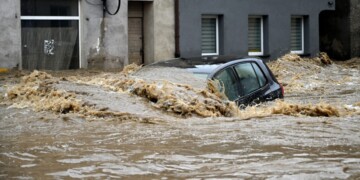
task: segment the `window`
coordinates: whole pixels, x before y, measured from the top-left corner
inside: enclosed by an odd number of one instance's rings
[[[241,95],[244,96],[249,94],[265,85],[266,81],[266,80],[262,72],[256,64],[250,63],[242,63],[237,65],[236,64],[235,69],[237,74],[240,80],[242,93]],[[259,76],[257,73],[259,73],[260,72]],[[259,69],[257,71],[256,68]],[[255,70],[254,67],[255,67],[256,67]]]
[[[21,0],[21,15],[24,16],[74,16],[78,16],[78,10],[79,12],[78,5],[78,1],[76,0],[60,0],[62,1],[54,0]]]
[[[30,70],[37,69],[55,70],[76,69],[80,67],[80,50],[79,41],[80,37],[79,30],[79,0],[64,0],[60,1],[56,0],[21,0],[21,28],[22,50],[22,68]]]
[[[304,54],[304,17],[300,16],[293,16],[291,19],[291,53],[300,54]]]
[[[219,80],[220,85],[222,85],[224,86],[220,86],[219,91],[223,91],[224,89],[225,94],[231,102],[237,99],[238,97],[238,92],[237,83],[233,75],[234,75],[233,72],[232,68],[228,68],[218,73],[214,78],[214,79]]]
[[[218,16],[202,16],[201,30],[202,50],[202,55],[218,55],[219,53],[219,39],[218,20]]]
[[[257,75],[260,87],[263,87],[267,82],[266,78],[265,77],[265,76],[262,71],[256,63],[252,63],[252,64]]]
[[[248,54],[251,56],[256,56],[263,55],[264,53],[264,45],[263,38],[264,40],[263,31],[263,17],[261,16],[250,16],[248,20]]]

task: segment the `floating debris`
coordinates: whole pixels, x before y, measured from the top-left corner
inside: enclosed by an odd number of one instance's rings
[[[149,122],[154,118],[150,117],[142,117],[126,112],[114,112],[110,108],[102,106],[98,107],[94,104],[86,102],[86,96],[91,96],[86,93],[81,94],[81,90],[67,92],[55,84],[68,80],[68,83],[85,84],[118,93],[125,93],[136,96],[144,100],[140,102],[156,109],[160,112],[169,114],[175,117],[236,117],[242,119],[256,118],[270,116],[274,114],[280,114],[294,116],[341,116],[343,109],[339,109],[341,106],[334,106],[330,104],[321,103],[315,104],[289,103],[285,101],[279,101],[262,105],[253,106],[240,110],[235,103],[228,100],[225,95],[216,88],[219,82],[211,81],[207,81],[207,87],[182,84],[162,79],[153,79],[134,74],[142,70],[141,66],[133,64],[125,67],[123,71],[119,73],[92,72],[88,71],[79,73],[75,72],[55,72],[57,78],[45,72],[35,71],[28,75],[23,74],[20,82],[8,89],[5,97],[0,98],[3,101],[7,101],[13,107],[29,107],[39,111],[50,111],[63,114],[72,113],[87,117],[89,119],[111,119],[126,120],[130,119],[142,122]],[[351,76],[342,76],[330,77],[334,71],[339,72],[347,70],[331,61],[326,54],[320,52],[319,56],[311,59],[304,59],[297,55],[291,54],[286,55],[273,62],[269,62],[269,66],[277,77],[280,82],[285,86],[286,95],[293,94],[297,95],[303,93],[320,94],[333,93],[334,85],[339,85],[347,83],[360,84]],[[349,89],[344,91],[344,93],[355,93],[356,91]],[[180,77],[186,77],[184,72]],[[83,99],[76,96],[83,95]],[[355,104],[351,106],[359,106],[359,104]]]
[[[224,100],[207,90],[197,90],[185,85],[176,84],[169,82],[148,83],[140,79],[129,78],[122,73],[118,76],[112,77],[107,75],[90,80],[89,82],[83,81],[83,83],[96,84],[115,91],[126,92],[148,99],[152,103],[154,107],[186,117],[193,115],[197,115],[203,117],[235,116],[238,110],[234,102]],[[79,113],[87,115],[105,116],[109,115],[119,117],[120,114],[100,111],[96,113],[82,101],[76,98],[76,94],[56,89],[51,85],[60,81],[49,74],[39,71],[35,71],[29,75],[23,77],[20,83],[9,90],[7,94],[8,99],[19,107],[33,107],[38,111],[52,111],[58,113]],[[76,82],[82,82],[78,78]]]
[[[314,105],[307,105],[291,104],[281,101],[277,101],[275,107],[272,108],[272,114],[279,114],[295,116],[303,115],[308,116],[324,116],[326,117],[335,116],[339,117],[340,115],[339,111],[337,108],[330,105],[329,104],[321,103]]]
[[[71,93],[61,90],[57,90],[52,87],[52,84],[56,83],[58,80],[50,75],[44,72],[39,71],[35,71],[29,75],[23,77],[20,83],[12,88],[7,92],[7,98],[12,102],[16,104],[20,107],[33,107],[36,111],[40,111],[47,110],[59,113],[65,114],[71,112],[79,112],[83,105],[80,101],[75,98],[75,94]]]
[[[339,76],[334,76],[334,72],[338,72],[339,70],[343,69],[343,67],[333,63],[329,57],[326,53],[319,53],[319,57],[309,58],[303,58],[298,55],[294,54],[288,54],[281,57],[275,61],[269,62],[268,65],[280,83],[282,83],[285,91],[285,95],[294,94],[302,94],[306,93],[311,92],[322,94],[327,91],[331,92],[334,88],[334,85],[339,85],[348,83],[352,81],[351,77]]]

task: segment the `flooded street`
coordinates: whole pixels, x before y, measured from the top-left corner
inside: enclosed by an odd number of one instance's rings
[[[180,72],[178,77],[172,77],[159,70],[127,69],[125,73],[110,73],[85,71],[69,72],[15,72],[0,75],[0,179],[67,179],[71,178],[106,179],[118,178],[127,179],[292,179],[360,179],[360,59],[345,62],[325,65],[320,63],[320,59],[302,59],[290,55],[268,65],[285,88],[285,101],[271,102],[242,110],[234,109],[233,104],[206,90],[195,80],[186,80],[187,75]]]

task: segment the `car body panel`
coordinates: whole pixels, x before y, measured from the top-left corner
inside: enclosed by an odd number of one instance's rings
[[[158,66],[173,67],[185,69],[190,72],[197,75],[199,77],[215,80],[220,73],[227,71],[228,76],[232,76],[229,82],[229,78],[225,84],[229,87],[235,87],[238,89],[231,91],[230,95],[235,97],[229,97],[229,99],[234,101],[240,106],[245,106],[254,104],[266,101],[270,101],[279,98],[283,98],[283,94],[281,86],[265,63],[261,59],[253,58],[244,58],[232,56],[204,56],[206,57],[190,58],[180,58],[154,63],[148,66]],[[239,73],[244,71],[236,71],[236,67],[249,66],[253,67],[247,70],[253,71],[255,75],[252,82],[243,80],[247,78],[243,78],[241,80]],[[254,79],[255,77],[258,81],[258,86],[255,90],[248,93],[244,95],[241,95],[245,86],[250,86],[255,84]],[[265,83],[263,82],[263,78],[266,79]],[[231,86],[226,83],[232,83]],[[261,86],[262,82],[264,84]]]
[[[269,101],[273,100],[277,98],[283,98],[283,94],[281,92],[281,86],[273,76],[271,72],[264,62],[262,60],[254,58],[244,58],[246,59],[241,59],[232,61],[221,65],[211,73],[208,77],[210,79],[214,79],[217,73],[226,68],[233,67],[239,64],[244,63],[256,63],[259,67],[263,73],[267,80],[266,84],[260,88],[244,96],[240,97],[235,100],[239,106],[243,105],[247,106],[246,105],[263,102],[265,101]]]

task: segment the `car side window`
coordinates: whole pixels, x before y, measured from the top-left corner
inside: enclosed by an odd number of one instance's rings
[[[243,93],[244,96],[260,88],[262,86],[260,86],[258,78],[253,67],[251,63],[242,63],[235,66],[236,73],[237,73],[240,80],[241,86]]]
[[[257,64],[256,63],[252,63],[252,64],[257,75],[260,86],[261,87],[263,87],[266,83],[267,81],[264,74]]]
[[[223,70],[214,76],[214,80],[215,79],[219,81],[221,86],[219,90],[222,91],[223,89],[221,88],[224,88],[225,95],[227,96],[229,100],[233,101],[237,99],[238,97],[238,89],[236,81],[234,75],[233,77],[232,69],[230,68],[226,68],[228,69]]]

